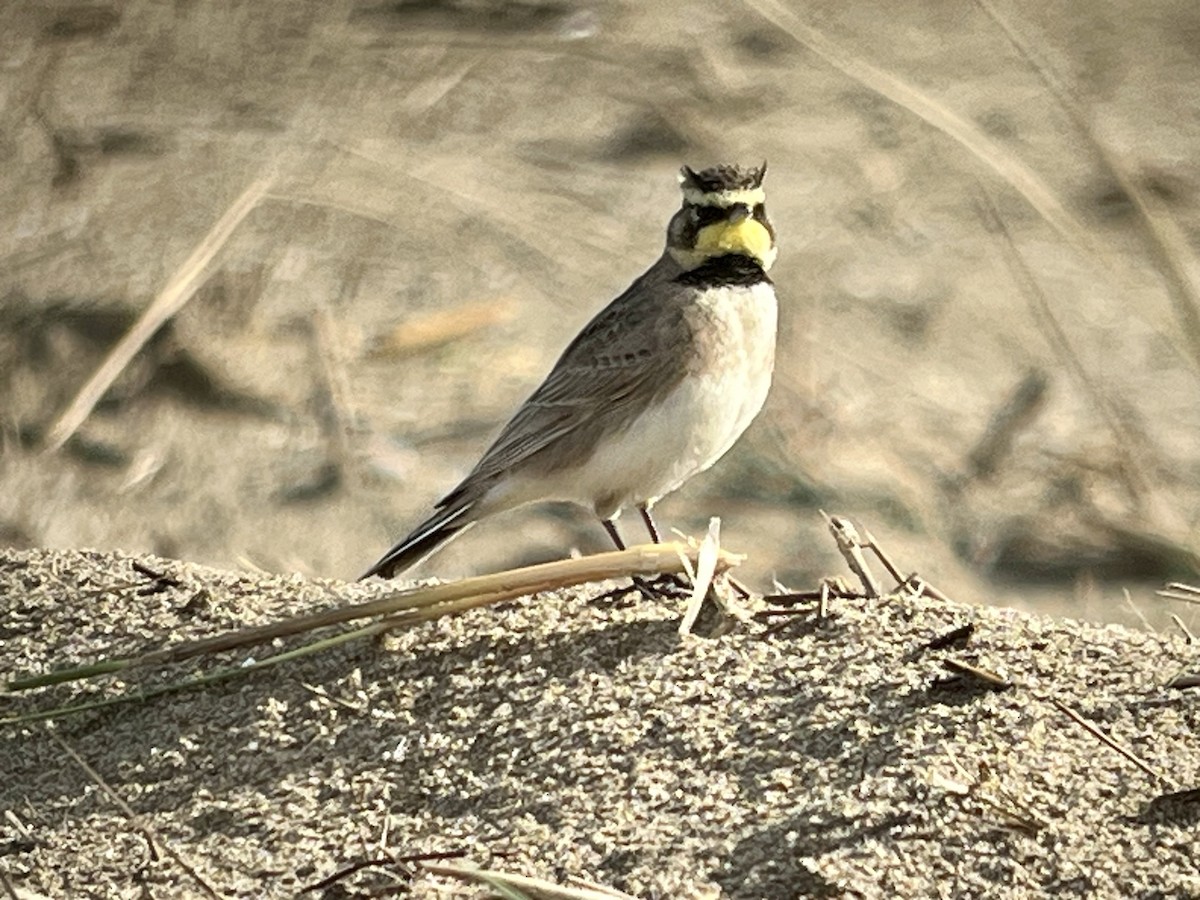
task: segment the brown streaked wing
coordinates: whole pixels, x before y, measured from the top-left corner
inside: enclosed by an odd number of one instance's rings
[[[676,283],[657,284],[651,293],[640,280],[596,316],[566,349],[548,376],[516,413],[464,483],[463,487],[526,465],[548,473],[586,460],[603,435],[623,430],[642,413],[677,385],[686,373],[692,349],[692,331],[683,315],[692,291]]]

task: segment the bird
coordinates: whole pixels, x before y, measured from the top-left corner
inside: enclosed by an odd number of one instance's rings
[[[732,447],[764,405],[772,381],[777,325],[777,297],[768,273],[777,256],[776,234],[765,210],[765,161],[759,167],[724,164],[697,171],[685,165],[678,174],[683,203],[669,221],[663,255],[584,327],[565,349],[545,379],[522,404],[468,475],[436,504],[432,512],[360,577],[393,577],[416,564],[460,532],[487,517],[534,502],[565,499],[593,511],[618,549],[626,549],[616,523],[621,511],[636,508],[653,543],[662,539],[650,510],[656,502],[714,464]]]

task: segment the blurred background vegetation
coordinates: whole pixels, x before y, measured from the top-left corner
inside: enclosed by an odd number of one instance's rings
[[[766,411],[728,459],[660,506],[663,522],[693,533],[719,514],[726,545],[752,554],[742,576],[752,584],[803,587],[842,567],[817,510],[847,515],[870,528],[894,557],[958,599],[1024,605],[1091,618],[1169,624],[1152,588],[1196,575],[1200,502],[1200,168],[1200,6],[1181,0],[895,2],[673,3],[464,0],[239,4],[187,2],[8,3],[0,20],[0,545],[145,550],[214,564],[352,578],[460,478],[580,326],[658,255],[677,196],[678,165],[769,159],[769,207],[783,247],[774,275],[783,306],[777,381]],[[604,548],[605,536],[585,512],[549,505],[478,526],[417,571],[447,577]],[[61,418],[122,337],[135,352],[72,421]],[[174,313],[143,343],[138,319],[166,302]]]

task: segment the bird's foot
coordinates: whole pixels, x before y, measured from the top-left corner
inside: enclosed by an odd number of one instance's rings
[[[635,587],[646,599],[655,601],[683,599],[691,596],[693,590],[691,584],[681,575],[664,573],[652,579],[641,576],[633,576],[632,580]]]

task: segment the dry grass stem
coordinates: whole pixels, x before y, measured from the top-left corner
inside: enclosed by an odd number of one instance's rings
[[[198,887],[204,895],[213,898],[222,896],[204,879],[168,844],[158,839],[152,831],[141,823],[138,815],[134,811],[93,767],[85,760],[52,728],[48,728],[47,733],[87,776],[121,811],[130,823],[143,837],[156,856],[159,850],[175,862]]]
[[[947,659],[942,662],[946,668],[958,674],[970,677],[990,687],[1007,690],[1015,685],[994,672],[956,659]]]
[[[558,885],[542,879],[494,870],[479,869],[468,866],[426,862],[420,864],[421,868],[431,873],[466,881],[490,885],[507,885],[536,900],[638,900],[633,896],[604,887]]]
[[[343,866],[331,874],[300,890],[301,895],[323,891],[359,872],[369,868],[394,869],[401,873],[405,880],[410,882],[414,876],[413,863],[444,861],[451,859],[460,859],[466,856],[466,850],[456,850],[444,852],[420,853],[398,856],[387,852],[385,848],[381,847],[384,855],[374,858],[361,859]]]
[[[397,589],[375,600],[347,607],[338,607],[280,622],[218,636],[140,657],[139,661],[155,664],[179,661],[199,655],[259,643],[356,619],[388,614],[397,624],[401,617],[394,614],[409,613],[405,620],[422,621],[452,611],[459,611],[531,594],[634,574],[676,574],[684,571],[698,551],[682,543],[649,544],[578,558],[557,561],[425,587]],[[718,571],[737,565],[743,557],[726,551],[718,551]]]
[[[271,185],[273,177],[260,177],[251,183],[210,230],[134,325],[114,347],[92,377],[80,390],[52,427],[47,437],[47,451],[59,450],[85,420],[118,376],[151,337],[188,302],[202,283],[207,266],[227,242],[235,230],[262,199]]]
[[[1170,680],[1166,686],[1175,689],[1187,689],[1200,687],[1200,674],[1182,674]]]
[[[1128,588],[1122,588],[1123,597],[1126,604],[1138,619],[1144,630],[1150,633],[1155,633],[1157,630],[1142,612],[1140,608],[1134,601],[1131,593]]]
[[[1195,636],[1183,621],[1177,614],[1171,613],[1170,617],[1175,625],[1183,634],[1188,644],[1195,644],[1196,640]]]
[[[855,575],[860,581],[867,596],[874,598],[881,596],[882,592],[878,582],[866,562],[863,552],[864,547],[869,546],[861,537],[852,523],[846,518],[829,515],[822,510],[821,514],[825,519],[840,552]]]
[[[762,596],[763,601],[772,603],[797,605],[814,601],[820,601],[823,592],[830,599],[865,599],[865,594],[848,586],[840,576],[822,578],[818,588],[800,591],[792,591],[777,583],[775,587],[778,592]],[[789,611],[780,609],[780,614]],[[764,615],[772,611],[767,610],[762,613]]]
[[[1121,191],[1131,201],[1154,252],[1193,362],[1200,366],[1200,267],[1186,235],[1158,198],[1141,187],[1123,162],[1100,137],[1077,92],[1071,89],[1050,63],[1046,61],[989,0],[975,0],[976,4],[1001,28],[1013,46],[1040,76],[1052,94],[1092,145],[1097,155]]]
[[[914,580],[919,587],[918,593],[940,602],[953,603],[954,601],[946,594],[931,584],[916,576],[912,576],[910,580]]]
[[[372,342],[367,352],[371,358],[392,358],[405,356],[446,345],[460,339],[510,321],[516,314],[517,303],[513,297],[501,297],[462,304],[450,309],[435,310],[415,315],[398,324]]]
[[[986,135],[981,129],[909,83],[855,56],[835,43],[775,0],[744,0],[745,4],[803,46],[843,73],[913,114],[959,143],[1024,197],[1037,212],[1074,246],[1100,257],[1086,229],[1063,205],[1041,178],[1030,168]]]
[[[719,541],[719,533],[720,519],[712,518],[707,533],[696,552],[696,563],[694,572],[690,573],[693,583],[692,593],[688,601],[685,613],[679,625],[679,634],[689,635],[697,620],[713,581],[720,552]]]
[[[1049,702],[1108,747],[1138,767],[1153,780],[1173,789],[1177,788],[1173,781],[1152,768],[1144,761],[1104,733],[1096,726],[1085,719],[1078,713],[1056,698],[1050,697]]]
[[[1036,812],[1032,807],[1003,785],[984,760],[977,761],[977,773],[973,775],[969,773],[952,750],[947,746],[946,751],[961,780],[950,779],[933,772],[933,784],[958,795],[973,798],[1001,817],[1001,826],[1028,834],[1035,834],[1049,824],[1048,820]]]
[[[901,572],[868,529],[863,529],[863,537],[865,544],[873,553],[888,572],[897,585],[903,585],[908,579]]]
[[[336,607],[274,623],[239,630],[158,650],[134,658],[104,661],[95,665],[14,680],[9,685],[9,690],[22,690],[144,666],[171,664],[204,655],[267,643],[276,639],[363,618],[387,616],[383,621],[363,630],[362,634],[375,633],[539,592],[635,574],[678,574],[700,551],[680,542],[645,545],[574,559],[563,560],[432,586],[394,590],[377,599],[348,607]],[[718,549],[715,570],[721,572],[739,563],[742,556]]]
[[[1191,604],[1200,605],[1200,588],[1180,582],[1171,582],[1163,589],[1156,591],[1156,595],[1171,600],[1175,600]]]

